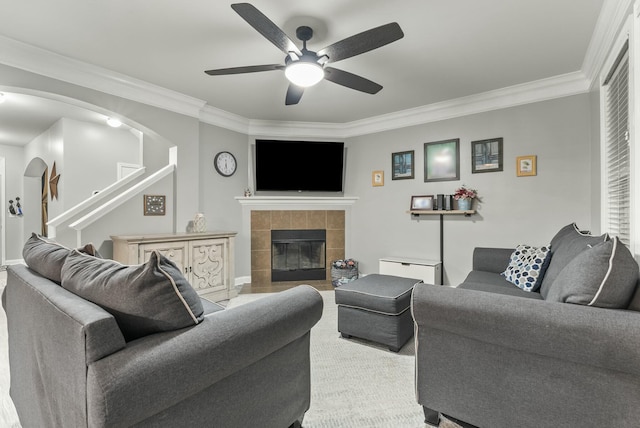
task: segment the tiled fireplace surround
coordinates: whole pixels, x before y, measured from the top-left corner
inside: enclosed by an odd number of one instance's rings
[[[326,248],[327,280],[331,279],[330,265],[331,261],[345,258],[345,210],[321,210],[315,209],[313,210],[252,210],[250,219],[251,225],[251,284],[256,285],[271,285],[271,230],[295,230],[326,229]]]

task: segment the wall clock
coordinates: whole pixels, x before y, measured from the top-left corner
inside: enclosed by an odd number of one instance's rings
[[[216,154],[214,160],[214,166],[216,171],[221,175],[225,177],[229,177],[233,175],[237,168],[237,163],[234,155],[227,151],[223,151]]]

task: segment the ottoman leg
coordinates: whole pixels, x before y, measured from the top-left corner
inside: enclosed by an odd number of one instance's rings
[[[396,353],[398,353],[399,352],[401,348],[397,347],[390,346],[388,349],[393,352]]]
[[[350,339],[352,336],[345,333],[342,333],[341,331],[341,337],[346,339]]]

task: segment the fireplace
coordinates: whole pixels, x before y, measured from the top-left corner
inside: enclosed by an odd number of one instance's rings
[[[312,229],[310,230],[271,230],[271,281],[279,281],[322,280],[326,279],[326,229]]]

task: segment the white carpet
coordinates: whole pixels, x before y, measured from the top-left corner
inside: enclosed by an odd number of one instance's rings
[[[337,329],[337,307],[335,303],[333,291],[322,291],[324,306],[323,316],[311,331],[311,407],[304,419],[304,428],[354,428],[358,427],[419,428],[425,427],[422,409],[415,400],[414,379],[414,344],[412,339],[397,353],[393,353],[383,346],[355,339],[342,339]],[[232,307],[265,296],[260,294],[239,295],[231,300],[228,307]]]
[[[342,339],[337,330],[337,308],[335,304],[333,291],[322,291],[325,306],[322,318],[311,332],[311,407],[305,417],[303,428],[424,428],[422,409],[415,400],[414,385],[414,348],[413,339],[398,353],[391,352],[384,347],[355,339]],[[9,375],[5,313],[0,309],[0,428],[21,428],[9,394]],[[233,299],[228,304],[229,308],[261,298],[267,294],[246,294]],[[0,293],[5,286],[6,273],[0,272]],[[453,428],[458,426],[448,421],[442,421],[441,428]]]

